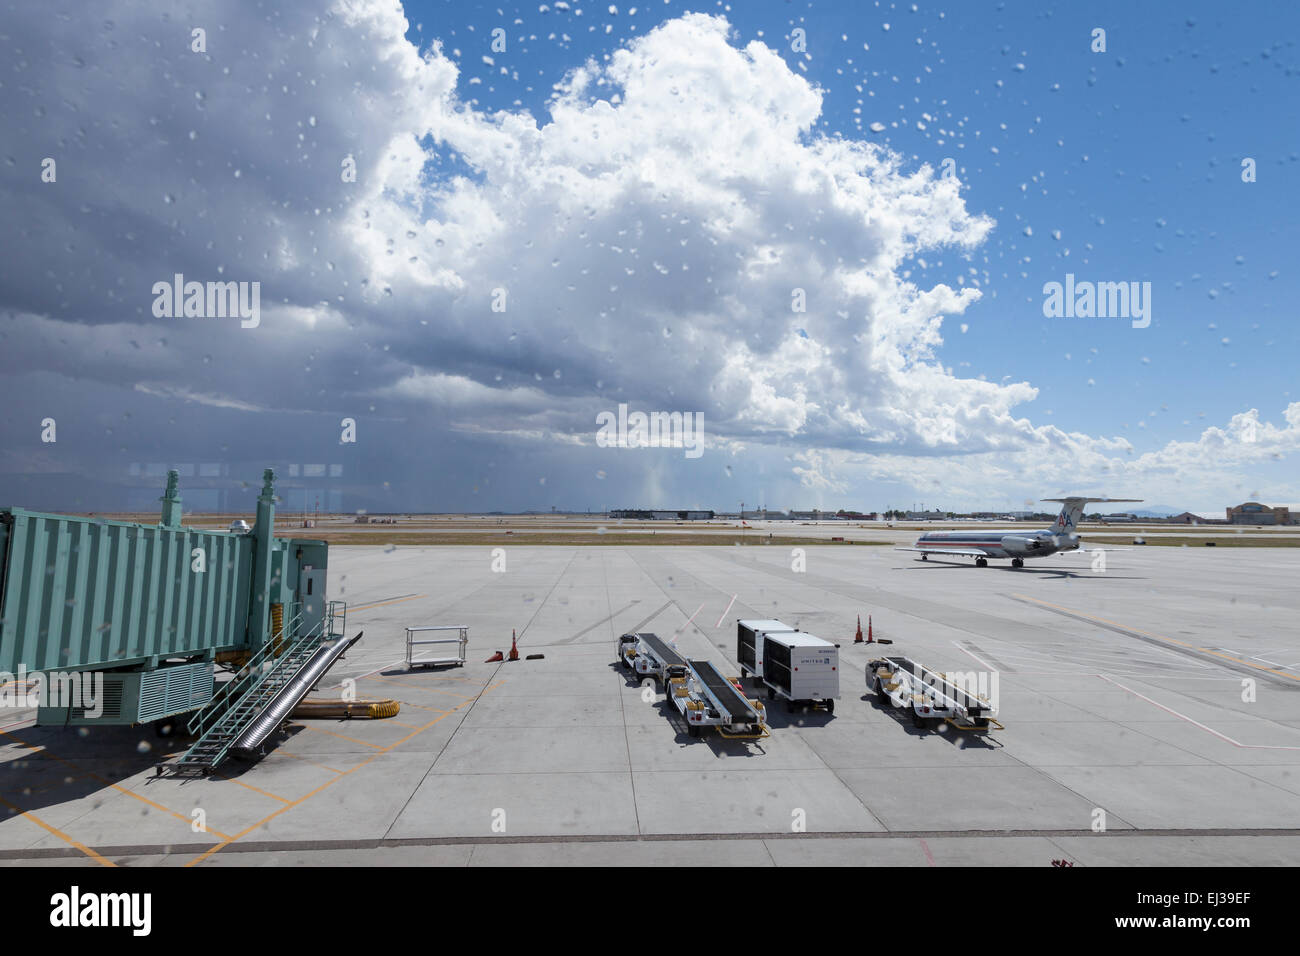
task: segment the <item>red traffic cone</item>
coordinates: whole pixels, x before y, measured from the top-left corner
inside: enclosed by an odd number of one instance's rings
[[[867,643],[874,643],[873,631],[872,622],[872,618],[869,614],[869,625],[868,630]]]
[[[864,642],[860,621],[860,615],[857,616],[857,627],[854,642],[855,644]]]
[[[502,662],[504,659],[502,652],[498,651],[496,653],[485,661],[485,663]]]
[[[519,660],[519,653],[517,649],[517,641],[514,628],[512,630],[512,647],[507,658],[510,661],[515,661]]]

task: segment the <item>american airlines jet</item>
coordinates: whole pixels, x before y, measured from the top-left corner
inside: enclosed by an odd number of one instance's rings
[[[1010,559],[1013,567],[1023,567],[1025,558],[1038,558],[1064,552],[1084,552],[1076,527],[1086,504],[1092,502],[1140,502],[1141,499],[1068,497],[1043,499],[1064,504],[1052,528],[1042,530],[936,531],[921,535],[914,547],[896,549],[921,553],[924,561],[930,554],[974,558],[977,566],[986,566],[988,559]]]

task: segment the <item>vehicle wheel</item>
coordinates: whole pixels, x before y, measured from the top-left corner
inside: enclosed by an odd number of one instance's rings
[[[1012,567],[1020,568],[1024,566],[1024,561],[1020,558],[1016,558],[1012,560]]]
[[[924,729],[926,725],[925,719],[917,712],[913,709],[912,716],[912,720],[913,726],[919,729]]]
[[[688,735],[693,738],[699,737],[700,733],[700,728],[693,724],[688,724]]]
[[[886,696],[881,679],[877,676],[874,681],[874,689],[875,693],[880,700],[885,700]]]
[[[922,554],[921,560],[923,561],[927,561],[928,559],[928,555],[924,554]]]
[[[977,558],[976,561],[976,567],[987,567],[987,560],[983,558]]]
[[[828,713],[833,714],[834,712],[834,700],[828,700],[826,703],[826,709]]]

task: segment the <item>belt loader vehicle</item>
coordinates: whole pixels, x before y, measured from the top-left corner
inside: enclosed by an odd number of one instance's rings
[[[685,675],[688,663],[673,647],[653,633],[623,634],[619,639],[619,657],[624,665],[641,679],[649,678],[665,682],[671,677],[680,677]]]
[[[746,698],[741,691],[738,678],[727,678],[709,661],[687,660],[685,675],[678,677],[670,677],[664,682],[668,701],[685,718],[690,736],[699,736],[705,727],[715,726],[723,737],[730,739],[759,739],[769,736],[766,724],[766,711],[762,702]]]
[[[712,662],[686,659],[672,646],[653,633],[623,634],[618,641],[619,658],[634,674],[658,680],[663,684],[667,703],[684,717],[690,736],[699,736],[705,727],[716,726],[722,736],[733,739],[759,739],[768,736],[765,707],[760,701],[747,699],[740,690],[738,679],[725,677]]]
[[[909,710],[914,726],[925,729],[936,726],[943,722],[960,730],[986,732],[993,728],[1005,729],[995,718],[997,713],[997,675],[947,674],[933,671],[903,655],[872,660],[866,670],[867,685],[881,700]]]

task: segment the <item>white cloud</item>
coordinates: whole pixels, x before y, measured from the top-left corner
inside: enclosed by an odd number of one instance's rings
[[[188,35],[127,4],[108,3],[96,20],[113,23],[61,58],[23,61],[27,75],[0,92],[0,113],[22,168],[38,169],[41,143],[60,143],[65,162],[57,189],[8,184],[4,208],[28,230],[0,237],[11,274],[4,368],[142,388],[149,394],[232,409],[310,411],[375,403],[379,415],[442,415],[449,429],[585,448],[598,411],[625,401],[646,409],[703,411],[712,450],[781,460],[789,485],[847,494],[866,480],[942,486],[973,501],[1003,488],[1101,482],[1132,493],[1169,480],[1216,500],[1252,467],[1300,448],[1300,411],[1290,405],[1284,427],[1258,422],[1252,443],[1241,440],[1245,419],[1135,458],[1127,440],[1065,432],[1015,413],[1039,395],[1033,384],[956,377],[939,362],[944,320],[961,315],[982,296],[974,285],[922,287],[903,277],[918,253],[941,252],[959,275],[994,223],[966,209],[957,180],[910,168],[880,145],[821,134],[822,93],[761,41],[735,47],[726,19],[694,13],[669,20],[600,61],[575,66],[540,121],[526,111],[481,112],[458,97],[459,69],[437,44],[423,56],[403,37],[408,25],[396,0],[345,0],[324,17],[291,5],[262,21],[253,7],[214,9],[206,57],[188,52]],[[261,280],[265,315],[259,329],[149,317],[150,285],[181,270],[188,278]],[[60,44],[56,20],[33,8],[6,27],[32,50]],[[357,160],[357,182],[342,182],[339,166],[348,155]],[[808,310],[792,312],[794,289],[803,289]],[[491,310],[496,289],[505,291],[506,312]],[[651,467],[647,488],[669,484]]]

